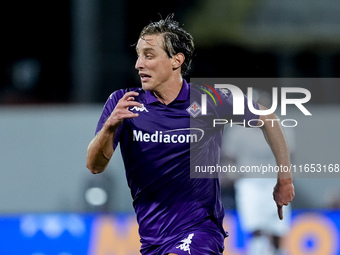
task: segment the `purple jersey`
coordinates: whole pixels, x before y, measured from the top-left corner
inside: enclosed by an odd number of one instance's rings
[[[211,118],[228,119],[235,118],[232,114],[232,95],[218,90],[224,106],[209,106],[213,102],[208,101],[208,114],[190,117],[190,107],[194,101],[199,102],[202,91],[184,80],[182,88],[176,99],[167,106],[159,102],[151,92],[138,88],[115,91],[109,98],[105,105],[97,127],[98,133],[122,96],[130,90],[136,91],[140,94],[134,99],[144,105],[140,108],[135,107],[128,109],[140,115],[133,119],[125,119],[117,130],[114,142],[114,149],[119,142],[126,171],[126,175],[133,199],[133,204],[137,217],[141,242],[153,245],[162,245],[172,240],[185,231],[202,223],[208,218],[212,220],[223,235],[227,236],[222,226],[224,209],[221,203],[219,180],[215,178],[190,178],[190,167],[194,165],[215,165],[219,163],[223,126],[212,128]],[[236,117],[240,119],[258,119],[246,107],[245,115]]]

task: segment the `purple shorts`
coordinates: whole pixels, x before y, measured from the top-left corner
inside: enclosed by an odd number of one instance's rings
[[[207,221],[195,228],[184,233],[179,235],[179,237],[172,241],[160,246],[143,244],[142,246],[141,253],[143,255],[164,255],[170,253],[174,253],[180,255],[222,255],[224,248],[224,239],[225,237],[217,227],[211,220],[207,220]]]

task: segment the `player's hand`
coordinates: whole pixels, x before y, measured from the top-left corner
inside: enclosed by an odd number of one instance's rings
[[[106,125],[111,128],[117,128],[123,121],[125,119],[138,117],[138,113],[134,113],[129,110],[130,107],[135,107],[133,106],[142,107],[142,105],[138,102],[134,101],[134,97],[139,95],[139,93],[134,91],[130,91],[130,92],[125,93],[123,97],[119,100],[114,110],[108,119],[105,124]]]
[[[282,211],[283,206],[287,206],[293,199],[295,195],[294,188],[294,186],[291,179],[284,178],[280,178],[274,188],[273,195],[274,200],[276,203],[278,210],[278,215],[281,221],[283,218],[283,209]]]

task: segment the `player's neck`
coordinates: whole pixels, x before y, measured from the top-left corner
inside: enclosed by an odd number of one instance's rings
[[[176,99],[180,92],[183,84],[183,80],[181,76],[177,79],[172,80],[167,83],[162,85],[161,88],[158,89],[153,91],[154,96],[161,102],[166,105],[170,104],[170,103]]]

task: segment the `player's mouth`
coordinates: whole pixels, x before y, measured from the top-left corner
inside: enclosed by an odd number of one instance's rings
[[[143,73],[139,73],[139,75],[141,79],[142,82],[146,82],[150,80],[151,78],[151,76],[147,74]]]

